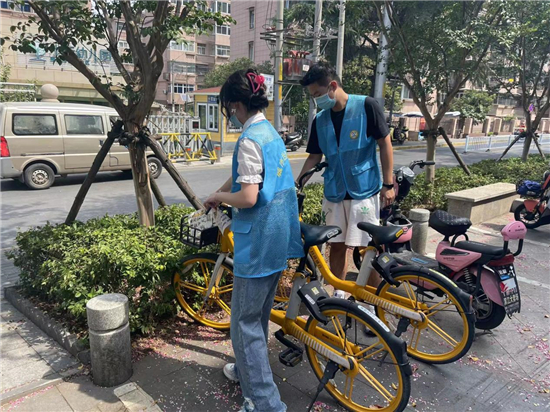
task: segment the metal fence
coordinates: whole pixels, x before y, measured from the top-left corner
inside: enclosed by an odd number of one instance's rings
[[[490,151],[494,149],[504,149],[509,146],[516,136],[514,135],[496,135],[494,136],[467,136],[465,144],[464,153],[478,151]],[[541,134],[539,137],[539,145],[550,145],[550,134]],[[534,141],[531,147],[535,147]],[[522,140],[519,141],[521,144]]]
[[[183,134],[190,133],[189,126],[189,122],[190,116],[180,114],[176,113],[167,113],[169,114],[153,115],[149,116],[147,125],[152,134],[163,133],[174,133]]]

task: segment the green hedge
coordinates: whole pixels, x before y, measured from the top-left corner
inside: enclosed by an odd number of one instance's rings
[[[85,223],[77,222],[69,226],[61,225],[47,225],[19,233],[16,239],[17,249],[7,254],[21,270],[20,281],[23,293],[29,296],[34,296],[49,304],[55,313],[67,321],[74,331],[83,331],[87,329],[85,307],[87,301],[97,295],[114,292],[128,295],[130,302],[130,323],[132,331],[149,332],[160,318],[174,314],[176,310],[173,291],[170,286],[171,276],[181,258],[191,252],[178,239],[179,223],[181,216],[190,213],[191,209],[177,206],[173,206],[156,211],[156,227],[149,229],[141,227],[135,215],[120,215],[91,219]]]
[[[540,155],[533,155],[528,158],[527,162],[523,162],[518,158],[505,159],[497,163],[493,160],[484,160],[468,167],[473,175],[467,176],[460,167],[444,168],[437,169],[434,184],[427,183],[424,174],[418,175],[410,193],[403,203],[403,209],[408,210],[412,208],[425,208],[431,210],[441,209],[446,210],[447,206],[446,193],[473,188],[499,182],[515,183],[522,179],[541,180],[544,171],[548,169],[548,161],[543,160]]]

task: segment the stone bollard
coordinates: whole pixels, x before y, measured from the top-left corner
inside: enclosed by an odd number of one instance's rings
[[[86,305],[89,334],[92,372],[94,384],[105,387],[110,387],[122,384],[132,376],[131,349],[131,344],[129,324],[129,307],[128,298],[122,294],[104,294],[89,300]]]
[[[409,213],[409,219],[413,224],[413,234],[411,242],[411,246],[414,251],[420,254],[425,255],[427,242],[428,232],[429,227],[428,222],[430,215],[429,210],[423,209],[411,209]]]

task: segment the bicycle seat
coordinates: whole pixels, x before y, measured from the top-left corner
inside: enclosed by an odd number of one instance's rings
[[[472,224],[470,220],[466,218],[455,216],[447,212],[441,210],[437,210],[432,213],[429,219],[429,226],[434,229],[438,232],[447,237],[451,236],[464,234],[469,228]]]
[[[303,237],[304,241],[304,246],[305,250],[309,250],[309,248],[326,243],[330,239],[342,233],[342,231],[339,227],[335,226],[319,226],[311,225],[300,222],[301,233]]]
[[[466,250],[488,256],[493,256],[493,257],[502,255],[503,251],[503,246],[494,246],[481,243],[473,241],[460,241],[455,244],[454,247],[460,249]]]
[[[370,234],[375,244],[380,245],[384,245],[389,244],[397,240],[404,232],[402,227],[398,226],[381,226],[372,224],[365,222],[361,222],[357,224],[358,228]]]

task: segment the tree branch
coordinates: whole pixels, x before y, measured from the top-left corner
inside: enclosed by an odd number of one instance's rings
[[[93,72],[87,66],[76,54],[71,48],[67,46],[64,51],[65,59],[87,78],[94,88],[118,111],[121,116],[125,114],[125,106],[122,100],[116,94],[112,92],[108,86],[101,82],[100,78]],[[46,23],[43,26],[50,36],[59,44],[65,44],[64,35],[59,26],[54,23],[47,14],[46,11],[33,0],[29,0],[29,5],[35,12],[40,19]]]
[[[139,32],[135,14],[129,1],[127,0],[120,1],[120,7],[124,17],[125,21],[127,39],[134,58],[134,64],[140,68],[144,75],[143,78],[144,80],[148,78],[147,73],[150,73],[152,68],[149,56],[142,42],[141,33]]]

